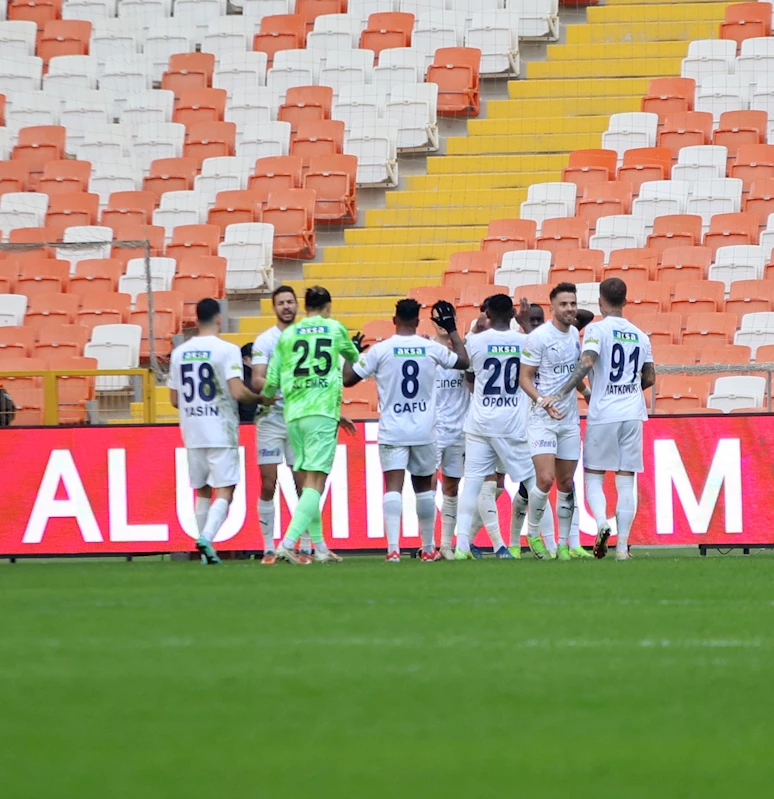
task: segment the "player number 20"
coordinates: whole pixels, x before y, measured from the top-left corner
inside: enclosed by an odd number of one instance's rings
[[[511,395],[515,394],[518,389],[519,381],[520,359],[516,358],[510,358],[503,362],[496,358],[488,358],[484,363],[484,368],[493,370],[483,389],[483,395],[501,395],[504,388],[505,393]],[[502,373],[503,376],[502,387],[498,384]]]
[[[187,403],[192,402],[197,392],[200,399],[205,402],[210,402],[214,400],[217,392],[214,370],[210,363],[204,362],[198,366],[198,372],[195,373],[195,365],[190,363],[183,364],[181,368],[182,383],[184,388],[184,397]]]
[[[623,378],[627,360],[625,354],[623,346],[617,342],[612,346],[611,357],[611,371],[609,377],[610,382],[615,383],[620,382]],[[634,383],[637,377],[639,371],[638,367],[640,352],[640,347],[635,347],[632,351],[628,359],[629,362],[632,366],[632,374],[631,378],[628,382]]]

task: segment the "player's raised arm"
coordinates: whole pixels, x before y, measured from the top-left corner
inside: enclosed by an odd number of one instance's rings
[[[438,301],[433,305],[432,312],[432,321],[448,333],[452,351],[457,357],[456,362],[452,368],[464,371],[468,369],[470,362],[464,343],[457,332],[456,313],[451,303],[444,301]]]

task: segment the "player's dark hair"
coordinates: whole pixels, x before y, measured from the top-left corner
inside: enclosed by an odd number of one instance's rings
[[[508,322],[513,318],[513,303],[511,298],[505,294],[495,294],[490,297],[488,303],[486,312],[490,319],[496,319],[501,321]]]
[[[599,287],[600,295],[608,304],[615,308],[622,308],[626,301],[627,287],[624,281],[619,278],[608,278],[601,282]]]
[[[486,298],[481,302],[480,308],[481,312],[482,313],[486,313],[487,309],[488,309],[491,298],[491,296]]]
[[[199,324],[211,324],[215,319],[217,315],[221,313],[220,303],[216,300],[212,298],[206,298],[198,301],[196,309],[197,320]]]
[[[412,323],[418,322],[421,305],[416,300],[410,299],[404,299],[396,302],[395,315],[401,322]]]
[[[273,291],[271,296],[273,306],[277,296],[284,293],[289,293],[296,299],[296,294],[292,286],[286,285],[281,285]]]
[[[561,282],[551,290],[549,297],[550,300],[553,300],[558,294],[568,292],[566,293],[570,293],[577,294],[577,289],[575,284],[570,282]]]
[[[241,347],[241,351],[242,357],[246,357],[248,358],[252,357],[252,353],[253,345],[250,341]]]
[[[332,302],[330,292],[322,286],[314,286],[307,289],[305,296],[305,308],[308,310],[316,310],[324,308],[328,304]]]

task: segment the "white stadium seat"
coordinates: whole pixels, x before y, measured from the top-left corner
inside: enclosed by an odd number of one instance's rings
[[[708,399],[707,407],[721,409],[726,413],[739,408],[762,407],[766,394],[766,378],[754,376],[734,375],[716,379],[713,392]],[[774,335],[771,340],[774,342]]]
[[[226,4],[220,0],[174,0],[174,18],[183,25],[196,30],[195,42],[201,43],[207,32],[209,24],[220,18],[221,15],[226,13]]]
[[[137,191],[139,174],[137,166],[134,162],[127,160],[121,161],[111,160],[92,162],[92,171],[89,183],[89,191],[98,194],[102,205],[106,204],[111,193],[119,191]]]
[[[516,13],[520,18],[520,37],[528,39],[546,39],[555,42],[559,37],[558,0],[510,0],[507,4],[508,10]],[[484,5],[471,0],[467,0],[469,9],[476,11],[485,8],[491,8],[491,3]]]
[[[263,157],[289,154],[291,131],[291,123],[282,121],[272,121],[264,123],[257,129],[243,132],[239,138],[236,149],[236,155],[241,158],[255,159]]]
[[[647,226],[652,226],[654,219],[658,216],[673,215],[685,213],[685,208],[689,196],[690,184],[679,180],[647,181],[641,185],[639,195],[632,203],[632,215],[644,220]]]
[[[134,92],[148,90],[153,88],[152,68],[143,54],[122,55],[105,62],[100,71],[99,84],[101,89],[108,89],[122,96],[126,97]]]
[[[757,245],[734,245],[717,248],[714,263],[709,267],[708,279],[724,282],[727,293],[730,289],[731,283],[740,280],[753,280],[762,279],[767,257],[764,248]]]
[[[0,24],[0,58],[10,60],[27,56],[35,56],[37,26],[34,21],[24,20],[2,20]]]
[[[349,131],[345,136],[344,152],[358,157],[357,174],[357,185],[378,186],[397,187],[399,179],[397,156],[397,127],[387,119],[360,126]]]
[[[518,76],[520,71],[519,38],[519,16],[517,12],[499,9],[495,11],[474,12],[465,35],[465,46],[480,49],[482,53],[480,71],[482,75],[499,74],[509,74]]]
[[[544,283],[548,280],[548,275],[551,264],[552,256],[551,252],[542,250],[528,251],[530,250],[505,252],[500,267],[495,274],[495,285],[507,285],[512,288],[518,285],[524,285]],[[513,280],[521,281],[515,284]]]
[[[725,177],[727,166],[728,151],[726,147],[715,145],[684,146],[678,153],[678,162],[672,169],[671,175],[673,179],[694,183],[701,180],[709,180]]]
[[[48,194],[33,192],[11,192],[0,196],[0,230],[5,232],[19,228],[36,227],[41,227],[44,221],[49,201]]]
[[[9,326],[22,326],[28,303],[28,299],[26,295],[5,294],[0,294],[0,327]]]
[[[16,132],[22,127],[42,125],[59,125],[59,105],[51,102],[51,98],[42,92],[15,92],[9,100],[6,110],[6,126]]]
[[[385,117],[393,121],[398,127],[397,148],[404,149],[438,150],[439,144],[437,121],[437,109],[438,85],[434,83],[402,84],[393,88],[385,107]]]
[[[224,240],[218,247],[218,255],[227,259],[226,288],[235,291],[244,290],[252,290],[263,286],[270,287],[272,283],[271,265],[272,261],[274,230],[273,225],[264,223],[241,223],[226,226]]]
[[[56,258],[70,261],[70,272],[73,273],[78,262],[85,260],[106,258],[110,257],[111,245],[113,238],[113,231],[110,227],[98,226],[73,226],[66,229],[63,236],[63,242],[91,244],[92,246],[84,247],[76,249],[63,247],[56,249]]]
[[[326,14],[315,17],[313,31],[323,33],[347,33],[350,37],[350,43],[346,46],[349,48],[354,48],[359,46],[359,37],[363,26],[358,18],[348,14]]]
[[[632,248],[640,248],[644,246],[646,235],[645,223],[643,219],[628,215],[611,215],[597,219],[596,233],[589,238],[589,248],[601,250],[605,253],[605,263],[609,262],[610,255],[613,250]]]
[[[243,10],[243,17],[255,19],[260,19],[266,16],[282,14],[288,14],[293,12],[293,4],[292,0],[241,0],[240,4]]]
[[[109,61],[130,57],[139,54],[141,50],[140,40],[133,30],[125,26],[123,30],[115,30],[97,26],[92,33],[89,46],[89,53],[96,58],[102,65]]]
[[[750,86],[737,75],[712,75],[702,80],[696,91],[695,110],[709,112],[713,114],[714,125],[717,126],[722,112],[735,110],[745,110],[749,107],[750,95]]]
[[[34,92],[41,89],[43,64],[42,59],[36,56],[27,56],[7,57],[0,51],[0,83],[5,93],[10,91],[21,92]]]
[[[94,24],[100,22],[105,19],[116,17],[117,7],[116,0],[66,0],[62,7],[62,19],[76,19],[90,21]]]
[[[130,129],[134,130],[149,124],[171,122],[174,105],[174,91],[158,89],[135,92],[127,96],[126,100],[120,112],[122,122]]]
[[[741,211],[741,200],[743,183],[741,179],[733,178],[719,178],[710,180],[702,180],[691,184],[691,192],[687,202],[685,213],[698,215],[702,216],[704,226],[708,228],[712,216],[721,213],[735,213]]]
[[[440,22],[428,22],[416,22],[412,38],[412,47],[424,55],[424,66],[425,70],[433,61],[435,51],[441,48],[459,47],[462,43],[462,36],[456,27]]]
[[[235,93],[227,102],[224,120],[235,123],[238,137],[248,129],[254,129],[258,126],[271,121],[276,118],[277,104],[277,98],[274,92],[267,87],[257,87],[251,91]]]
[[[698,85],[706,78],[713,75],[727,75],[734,72],[737,45],[735,41],[722,39],[709,39],[707,40],[697,40],[690,42],[687,56],[682,60],[681,76],[695,79]]]
[[[216,65],[213,75],[213,87],[225,89],[230,96],[254,91],[256,87],[262,87],[266,85],[267,60],[266,52],[245,52],[239,51],[222,55]]]

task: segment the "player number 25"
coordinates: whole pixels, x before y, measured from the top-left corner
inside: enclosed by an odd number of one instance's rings
[[[317,338],[314,343],[315,344],[313,357],[314,362],[311,368],[317,376],[324,376],[328,374],[332,366],[332,357],[330,350],[332,344],[332,340],[328,338]],[[294,372],[294,377],[308,377],[310,374],[310,369],[307,363],[310,353],[310,342],[304,339],[299,339],[293,346],[294,353],[301,352],[301,357],[296,366]]]

